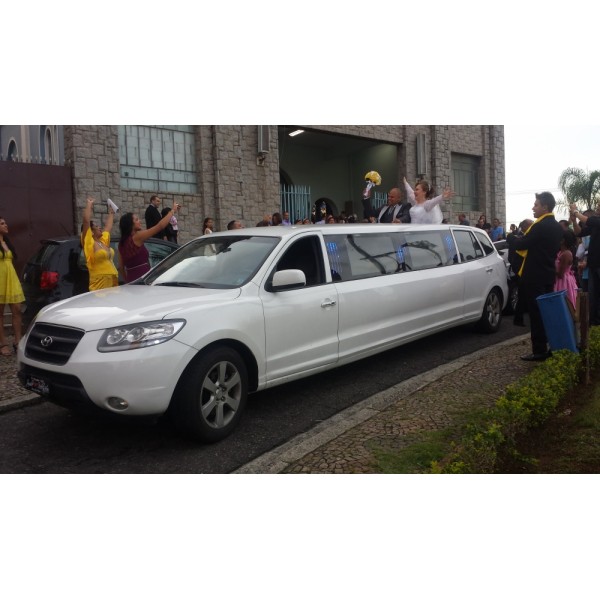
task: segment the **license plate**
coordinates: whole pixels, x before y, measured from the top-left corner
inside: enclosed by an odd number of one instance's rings
[[[25,387],[30,390],[39,394],[44,395],[49,395],[49,384],[45,381],[37,377],[32,376],[28,376],[27,378]]]

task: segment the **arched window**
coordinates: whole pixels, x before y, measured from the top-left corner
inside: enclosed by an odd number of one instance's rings
[[[14,139],[10,141],[8,149],[7,160],[16,161],[18,157],[18,149],[15,141]]]
[[[52,164],[54,161],[53,145],[53,141],[51,129],[47,127],[45,133],[45,139],[44,143],[46,160],[47,160],[48,164]]]
[[[39,159],[40,163],[52,164],[55,160],[55,155],[53,146],[54,138],[51,127],[41,125],[39,133]]]

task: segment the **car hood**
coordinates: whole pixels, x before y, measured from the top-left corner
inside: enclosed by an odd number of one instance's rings
[[[181,311],[190,306],[197,308],[203,304],[212,305],[237,298],[241,292],[241,288],[229,289],[208,289],[177,287],[134,285],[127,285],[87,293],[57,302],[42,309],[36,318],[36,322],[45,322],[79,328],[88,331],[125,324],[174,317]]]

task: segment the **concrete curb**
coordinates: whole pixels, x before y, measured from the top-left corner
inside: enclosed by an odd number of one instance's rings
[[[0,413],[7,412],[11,410],[20,408],[31,405],[32,405],[47,401],[42,397],[37,394],[33,393],[32,394],[20,395],[11,399],[5,400],[0,400]]]
[[[531,337],[527,333],[480,350],[418,375],[374,395],[335,415],[326,421],[320,423],[307,432],[298,435],[276,448],[258,457],[232,472],[234,474],[274,474],[279,473],[292,464],[317,448],[333,440],[354,427],[375,416],[395,402],[414,393],[440,378],[492,353],[498,348],[518,343]]]

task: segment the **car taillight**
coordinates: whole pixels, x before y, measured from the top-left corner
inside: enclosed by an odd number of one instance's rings
[[[42,271],[41,275],[40,286],[42,290],[49,290],[53,289],[57,286],[59,278],[59,273],[57,272],[46,271]]]

